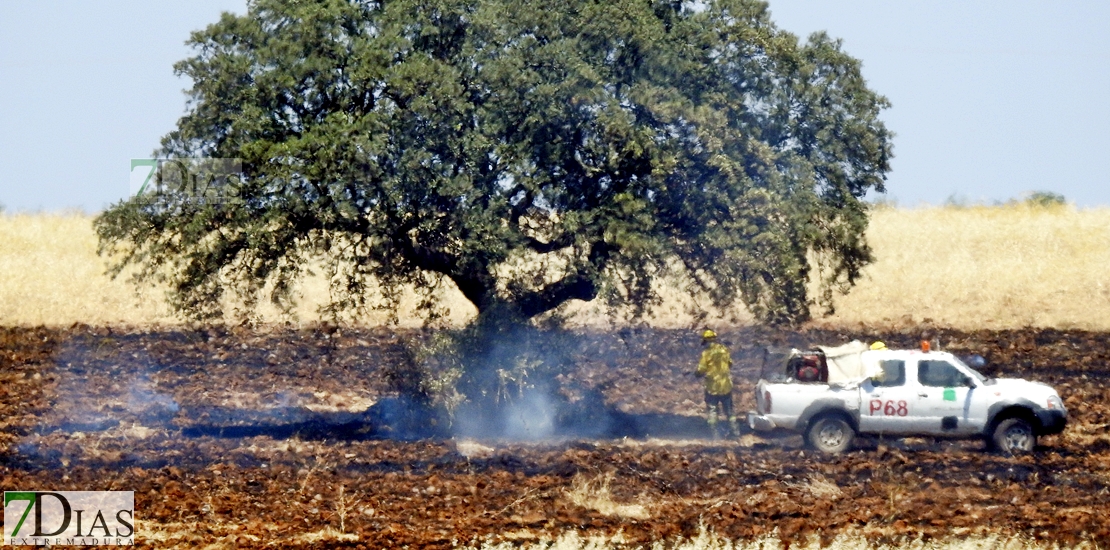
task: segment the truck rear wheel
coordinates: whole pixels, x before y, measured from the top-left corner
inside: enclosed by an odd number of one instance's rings
[[[849,423],[840,415],[831,414],[819,417],[810,423],[805,435],[806,442],[813,448],[825,453],[835,454],[843,452],[849,448],[855,436],[855,432]]]
[[[1018,454],[1032,451],[1036,444],[1036,435],[1030,423],[1022,418],[1010,418],[998,423],[993,433],[992,440],[994,447],[1005,454]]]

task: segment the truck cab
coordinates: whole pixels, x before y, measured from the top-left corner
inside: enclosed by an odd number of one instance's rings
[[[937,351],[883,349],[862,351],[838,356],[841,360],[848,358],[853,366],[845,370],[833,365],[826,369],[831,373],[848,373],[839,377],[806,382],[788,376],[780,381],[760,380],[756,392],[757,410],[749,414],[749,423],[756,431],[782,428],[804,433],[809,444],[821,450],[838,452],[847,448],[855,434],[983,438],[994,446],[1007,452],[1032,450],[1038,436],[1059,433],[1066,424],[1067,412],[1057,392],[1045,384],[1018,379],[989,379],[950,353]],[[835,363],[822,353],[820,359]]]

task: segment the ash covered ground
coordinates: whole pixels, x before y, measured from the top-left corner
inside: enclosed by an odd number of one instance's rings
[[[390,545],[441,547],[486,540],[530,541],[575,530],[585,535],[620,536],[629,546],[696,536],[702,527],[732,539],[751,539],[776,531],[784,541],[829,540],[844,532],[858,533],[879,544],[920,538],[945,540],[977,535],[1019,536],[1066,545],[1110,540],[1110,334],[1073,331],[1035,330],[961,332],[932,329],[946,350],[988,358],[987,375],[1027,377],[1055,385],[1072,414],[1065,433],[1043,439],[1033,454],[1014,458],[983,452],[981,442],[916,439],[860,440],[853,452],[830,458],[806,450],[797,436],[710,440],[701,419],[701,388],[689,373],[699,354],[696,333],[650,329],[561,335],[568,365],[549,389],[505,410],[521,418],[500,418],[501,433],[483,433],[463,420],[430,422],[390,392],[386,372],[406,358],[404,340],[427,337],[427,332],[374,329],[131,329],[75,326],[69,329],[0,328],[0,475],[5,490],[135,490],[139,543],[156,547],[222,544],[233,546],[380,547]],[[748,409],[763,346],[828,344],[882,338],[893,347],[915,346],[921,330],[876,333],[745,328],[721,331],[735,358],[739,410]]]

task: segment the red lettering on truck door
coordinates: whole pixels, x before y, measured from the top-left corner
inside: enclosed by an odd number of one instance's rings
[[[894,401],[890,400],[885,401],[878,399],[869,400],[869,407],[870,415],[875,417],[876,413],[886,416],[899,416],[904,417],[908,415],[908,403],[903,400]]]

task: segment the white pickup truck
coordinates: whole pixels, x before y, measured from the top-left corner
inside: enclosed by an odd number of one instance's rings
[[[783,429],[801,432],[810,446],[826,453],[839,453],[849,448],[856,434],[982,438],[991,447],[1009,454],[1033,450],[1038,436],[1062,432],[1067,421],[1067,412],[1058,393],[1046,384],[1019,379],[987,378],[952,354],[944,351],[869,349],[863,343],[855,342],[836,348],[820,348],[806,353],[791,349],[782,360],[765,360],[764,371],[756,388],[757,411],[748,412],[748,424],[756,431]]]

